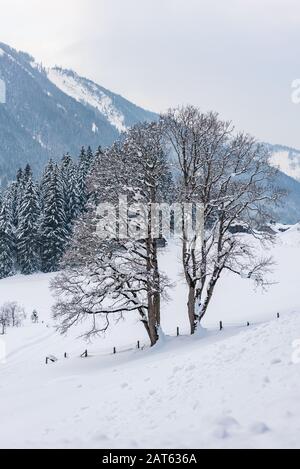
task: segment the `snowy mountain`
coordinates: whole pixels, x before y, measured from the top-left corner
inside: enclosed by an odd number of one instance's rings
[[[280,145],[268,145],[270,150],[272,154],[272,164],[280,169],[282,172],[300,182],[300,150]]]
[[[286,195],[283,199],[280,205],[274,209],[274,219],[283,223],[288,224],[293,224],[299,222],[300,218],[300,183],[296,180],[280,171],[279,171],[275,182],[277,186],[286,191]]]
[[[29,162],[38,173],[49,158],[59,159],[66,152],[77,155],[81,147],[90,145],[94,148],[111,144],[126,127],[143,120],[151,120],[155,118],[155,114],[138,107],[122,97],[109,91],[71,71],[56,68],[48,70],[37,64],[31,56],[26,53],[17,51],[0,42],[0,78],[5,82],[7,92],[6,103],[0,105],[0,163],[1,185],[4,185],[15,176],[17,169]]]
[[[90,145],[95,149],[100,145],[105,146],[110,145],[127,128],[140,121],[157,119],[157,115],[138,107],[122,97],[79,75],[72,71],[59,68],[46,69],[27,53],[17,51],[0,42],[0,79],[4,80],[7,90],[6,103],[0,105],[0,186],[6,186],[7,182],[13,179],[19,167],[29,163],[38,176],[50,157],[59,160],[66,151],[77,157],[81,147]],[[300,151],[277,145],[269,145],[273,158],[273,164],[279,167],[281,171],[278,177],[278,184],[289,192],[286,203],[275,212],[274,217],[284,223],[297,223],[300,219]]]
[[[88,79],[81,77],[71,70],[65,70],[58,67],[47,70],[47,76],[60,90],[77,101],[83,104],[99,111],[100,114],[105,117],[112,127],[116,129],[118,132],[122,132],[139,121],[155,119],[156,115],[134,105],[125,99],[100,86]],[[99,133],[99,130],[94,122],[92,128],[94,133]]]
[[[271,164],[279,169],[279,171],[276,182],[278,186],[286,190],[287,194],[282,205],[276,208],[275,218],[285,223],[297,223],[300,219],[300,150],[294,149],[286,146],[278,145],[273,145],[267,144],[268,147],[271,154]]]

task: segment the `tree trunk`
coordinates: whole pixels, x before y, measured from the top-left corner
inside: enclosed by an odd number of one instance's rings
[[[156,309],[154,304],[153,297],[150,300],[148,314],[148,315],[149,337],[151,345],[152,348],[154,346],[158,340],[158,327],[156,317]]]
[[[201,314],[199,317],[199,324],[205,315],[210,302],[217,282],[219,278],[221,273],[221,269],[215,269],[213,273],[212,279],[210,280],[207,291],[206,297],[204,301],[203,306],[201,309]]]
[[[158,339],[158,335],[157,328],[154,321],[151,319],[150,321],[150,315],[152,319],[153,314],[153,310],[152,313],[148,315],[148,320],[144,320],[142,321],[146,330],[147,333],[150,341],[151,347],[155,345],[157,343]]]
[[[155,345],[159,338],[158,331],[160,323],[160,289],[159,280],[160,282],[159,274],[157,256],[157,251],[156,242],[151,236],[150,226],[149,229],[147,243],[147,271],[149,276],[148,279],[148,291],[147,295],[148,309],[148,325],[149,329],[148,333],[150,340],[151,346]]]
[[[157,241],[153,239],[152,243],[153,255],[152,264],[153,262],[153,279],[155,290],[153,297],[154,307],[155,307],[156,321],[157,327],[161,326],[160,325],[161,315],[160,306],[161,308],[161,298],[160,287],[161,289],[160,280],[160,276],[158,264],[157,249]]]
[[[196,323],[195,306],[196,302],[195,301],[195,287],[192,285],[189,286],[188,301],[187,305],[188,307],[188,314],[190,325],[190,330],[192,336],[195,333],[196,329]]]

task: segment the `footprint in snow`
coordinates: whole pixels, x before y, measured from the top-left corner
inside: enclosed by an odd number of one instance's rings
[[[104,433],[99,431],[100,432],[96,432],[93,436],[93,440],[96,441],[103,440],[101,441],[105,440],[108,440],[108,438]]]
[[[192,371],[196,369],[196,366],[193,364],[190,365],[185,368],[186,371]]]
[[[44,434],[47,434],[45,435],[49,434],[49,433],[54,431],[55,430],[51,428],[47,428],[44,430]]]
[[[216,438],[220,439],[224,439],[230,437],[230,433],[231,431],[236,429],[240,426],[236,419],[232,417],[228,416],[221,417],[223,418],[218,419],[216,423],[218,424],[217,428],[215,429],[213,433]]]
[[[190,384],[188,383],[194,382],[194,378],[190,378],[186,380],[185,384]]]
[[[250,428],[251,432],[255,434],[262,434],[266,433],[270,431],[270,428],[263,422],[257,422],[253,424],[252,424]]]
[[[216,438],[220,439],[224,439],[229,437],[229,435],[225,427],[219,426],[221,427],[217,427],[214,431],[213,434]]]
[[[281,363],[281,359],[277,358],[276,358],[271,361],[271,365],[273,365]]]
[[[217,422],[218,424],[228,428],[237,427],[239,427],[240,426],[237,420],[234,418],[230,416],[225,416],[217,420]]]

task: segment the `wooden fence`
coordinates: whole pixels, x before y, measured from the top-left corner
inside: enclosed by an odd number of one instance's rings
[[[249,327],[253,325],[257,325],[262,324],[262,322],[248,321],[244,322],[228,323],[224,323],[223,321],[219,321],[219,326],[208,326],[209,329],[219,329],[221,332],[224,328],[228,327],[232,328],[237,327]],[[128,348],[125,350],[121,350],[122,352],[127,351],[135,350],[135,349],[139,350],[143,350],[145,346],[141,346],[141,342],[142,341],[138,340],[135,347]],[[59,359],[53,355],[51,355],[46,357],[45,362],[46,364],[51,363],[55,363]],[[87,358],[90,356],[87,349],[80,355],[80,358]],[[112,352],[113,355],[117,354],[118,350],[116,346],[114,346]],[[180,335],[180,329],[177,325],[176,332],[176,336],[179,337]],[[64,354],[64,358],[69,358],[69,355],[66,351]],[[279,319],[280,317],[280,313],[276,313],[276,318]]]

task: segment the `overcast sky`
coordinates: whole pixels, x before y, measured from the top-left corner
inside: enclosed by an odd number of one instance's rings
[[[18,49],[28,51],[46,65],[60,65],[71,68],[144,107],[158,112],[178,104],[193,103],[205,110],[214,109],[224,118],[233,120],[238,128],[250,132],[262,140],[274,143],[281,143],[300,148],[300,104],[296,105],[291,102],[291,82],[300,77],[300,0],[78,0],[0,0],[0,40]]]

